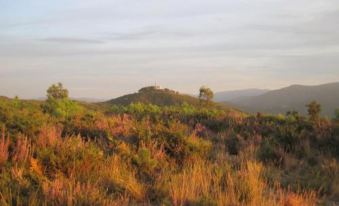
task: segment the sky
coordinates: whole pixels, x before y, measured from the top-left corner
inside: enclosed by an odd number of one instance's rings
[[[136,91],[142,87],[155,84],[185,93],[195,94],[201,85],[206,85],[214,91],[220,91],[251,88],[275,89],[293,84],[302,84],[311,85],[339,81],[339,0],[184,0],[95,0],[0,0],[0,95],[12,97],[16,95],[22,98],[35,98],[45,96],[46,90],[53,83],[62,82],[73,97],[87,97],[108,99]]]

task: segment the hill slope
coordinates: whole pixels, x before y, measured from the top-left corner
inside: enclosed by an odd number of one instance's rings
[[[262,89],[245,89],[243,90],[238,90],[228,91],[216,92],[214,96],[214,101],[218,102],[231,101],[238,98],[246,97],[257,96],[265,93],[269,91],[270,90]]]
[[[123,105],[129,105],[129,104],[138,102],[143,103],[149,103],[160,106],[175,105],[180,105],[186,102],[187,103],[194,105],[198,105],[200,101],[196,98],[188,95],[178,93],[178,92],[172,90],[166,89],[161,89],[154,87],[147,87],[140,89],[137,93],[129,94],[110,100],[104,103]]]
[[[252,97],[248,97],[240,98],[230,101],[231,104],[235,105],[239,108],[251,112],[280,113],[284,113],[288,111],[293,110],[297,111],[303,114],[307,114],[307,108],[304,106],[308,103],[314,100],[318,101],[322,106],[322,114],[328,116],[333,116],[335,109],[339,108],[339,82],[335,83],[331,83],[314,86],[293,85],[288,87],[277,90],[273,90],[258,96]]]

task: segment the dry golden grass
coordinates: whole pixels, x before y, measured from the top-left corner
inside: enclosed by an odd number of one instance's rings
[[[141,142],[140,147],[141,148],[147,148],[149,150],[152,157],[153,158],[159,161],[165,160],[166,156],[166,155],[163,144],[159,144],[159,143],[155,141],[151,141],[148,143]]]
[[[263,206],[282,205],[286,206],[307,205],[311,206],[316,204],[316,195],[313,193],[296,194],[292,192],[287,192],[280,188],[276,188],[276,191],[271,191],[263,179],[261,175],[263,167],[260,163],[249,161],[243,163],[238,171],[225,171],[226,173],[222,173],[217,166],[207,162],[199,161],[194,164],[186,166],[183,171],[171,177],[168,184],[169,195],[173,205],[178,206],[197,203],[203,198],[206,198],[214,204],[222,206]],[[278,192],[278,197],[275,192]]]
[[[37,140],[37,145],[40,147],[54,146],[61,143],[62,139],[61,137],[62,129],[55,126],[50,126],[52,127],[47,126],[44,126],[41,130]]]
[[[301,194],[297,194],[292,192],[286,192],[284,195],[283,193],[280,201],[280,205],[285,206],[313,206],[317,205],[317,201],[316,194],[313,192],[306,192]]]
[[[116,146],[119,155],[115,154],[106,156],[96,150],[91,151],[91,142],[84,141],[80,136],[61,138],[61,132],[55,127],[50,128],[44,127],[38,137],[37,144],[38,148],[49,147],[58,154],[67,154],[63,158],[88,151],[91,155],[71,166],[65,171],[59,171],[52,177],[45,176],[39,159],[31,156],[31,144],[26,136],[19,136],[13,150],[12,160],[16,163],[21,163],[29,160],[30,166],[30,171],[38,175],[42,181],[41,190],[44,197],[40,200],[34,200],[35,193],[30,194],[29,201],[31,205],[65,205],[69,206],[78,205],[129,205],[138,204],[149,205],[148,193],[150,187],[138,177],[135,169],[129,162],[125,162],[124,156],[128,158],[133,152],[131,145],[123,141]],[[250,144],[234,158],[225,154],[218,157],[216,161],[209,161],[200,157],[192,156],[191,161],[186,161],[182,168],[171,169],[171,165],[162,165],[167,167],[157,174],[154,174],[156,182],[154,187],[157,192],[163,192],[170,198],[170,202],[175,206],[196,205],[245,206],[311,206],[316,205],[317,201],[316,193],[312,192],[295,193],[291,191],[283,189],[279,186],[269,187],[262,175],[265,166],[255,160],[256,149],[255,144]],[[155,141],[146,142],[141,141],[138,147],[147,149],[152,157],[159,162],[168,162],[164,146]],[[25,170],[22,164],[15,164],[10,171],[11,176],[22,188],[27,187],[28,182],[25,176]],[[6,162],[9,156],[9,138],[5,138],[4,128],[0,145],[0,156],[2,163]],[[197,135],[205,129],[199,126],[186,140],[192,145],[197,142],[204,141]],[[170,128],[178,130],[188,132],[186,127],[176,122]],[[11,198],[15,199],[17,194],[0,199],[8,205]],[[115,130],[123,133],[128,130],[117,129]]]
[[[5,127],[3,125],[2,131],[0,143],[0,166],[1,166],[6,163],[6,162],[8,159],[9,155],[9,151],[8,151],[10,143],[10,141],[9,134],[6,139],[5,131]]]
[[[14,150],[13,156],[12,158],[14,162],[19,163],[24,163],[29,159],[31,148],[31,144],[27,137],[28,136],[19,135],[17,139],[17,141]]]
[[[218,181],[218,177],[215,175],[213,173],[211,165],[206,165],[206,162],[197,162],[193,165],[190,165],[187,167],[180,173],[171,177],[169,183],[169,193],[172,200],[173,205],[184,205],[201,197],[208,195],[210,192],[211,187],[213,183]]]
[[[108,190],[122,190],[128,194],[128,195],[137,200],[142,200],[145,195],[145,189],[143,185],[138,181],[132,169],[127,167],[118,156],[112,156],[107,159],[104,164],[101,164],[98,169],[99,181]]]
[[[16,180],[20,185],[24,185],[28,183],[23,176],[24,174],[25,169],[22,167],[15,166],[11,168],[11,174],[12,178]]]
[[[41,166],[38,160],[31,157],[30,160],[30,170],[41,176],[43,176],[43,172],[41,168]]]
[[[69,179],[62,176],[60,176],[55,179],[51,181],[47,181],[43,182],[42,189],[45,199],[46,203],[54,205],[65,205],[69,206],[78,205],[112,205],[114,201],[111,199],[105,197],[102,192],[96,184],[90,183],[80,183],[73,179]]]

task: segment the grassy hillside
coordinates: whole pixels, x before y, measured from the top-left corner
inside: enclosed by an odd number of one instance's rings
[[[163,89],[157,88],[153,86],[145,87],[140,89],[137,93],[129,94],[110,100],[106,102],[99,103],[97,104],[108,109],[118,106],[128,106],[128,105],[141,103],[142,104],[149,104],[157,106],[181,106],[186,104],[195,106],[199,107],[201,104],[200,100],[196,97],[180,93],[176,91],[168,89],[167,88]],[[239,115],[243,115],[243,112],[235,108],[233,108],[226,104],[220,103],[211,102],[207,105],[204,106],[213,109],[219,109],[227,111],[231,111],[235,113],[239,113]]]
[[[249,112],[260,112],[271,113],[276,114],[294,110],[299,112],[305,115],[307,112],[305,105],[314,100],[318,101],[322,106],[322,114],[326,116],[333,116],[335,109],[339,108],[339,83],[331,83],[327,84],[315,86],[309,86],[295,85],[277,90],[273,90],[261,95],[253,97],[249,97],[239,98],[232,101],[231,100],[231,104],[235,105],[239,108]]]
[[[273,205],[310,206],[318,204],[330,205],[339,200],[339,150],[339,126],[337,122],[320,119],[315,122],[308,121],[304,116],[245,116],[213,107],[204,107],[187,104],[164,106],[150,104],[136,103],[108,108],[97,104],[79,103],[65,99],[52,102],[25,101],[0,98],[0,205],[192,205],[254,205]]]

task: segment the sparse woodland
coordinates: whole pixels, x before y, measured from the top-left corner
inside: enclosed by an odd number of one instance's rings
[[[315,116],[307,117],[291,112],[285,115],[272,116],[263,114],[250,115],[235,110],[218,107],[212,104],[196,105],[185,103],[178,105],[157,106],[153,104],[135,103],[127,105],[87,104],[70,100],[67,92],[62,90],[62,85],[53,85],[57,87],[48,90],[48,101],[28,101],[17,99],[0,98],[0,205],[165,205],[238,206],[243,205],[256,206],[260,205],[267,206],[277,205],[290,206],[334,205],[339,203],[339,124],[337,119],[330,120]]]

